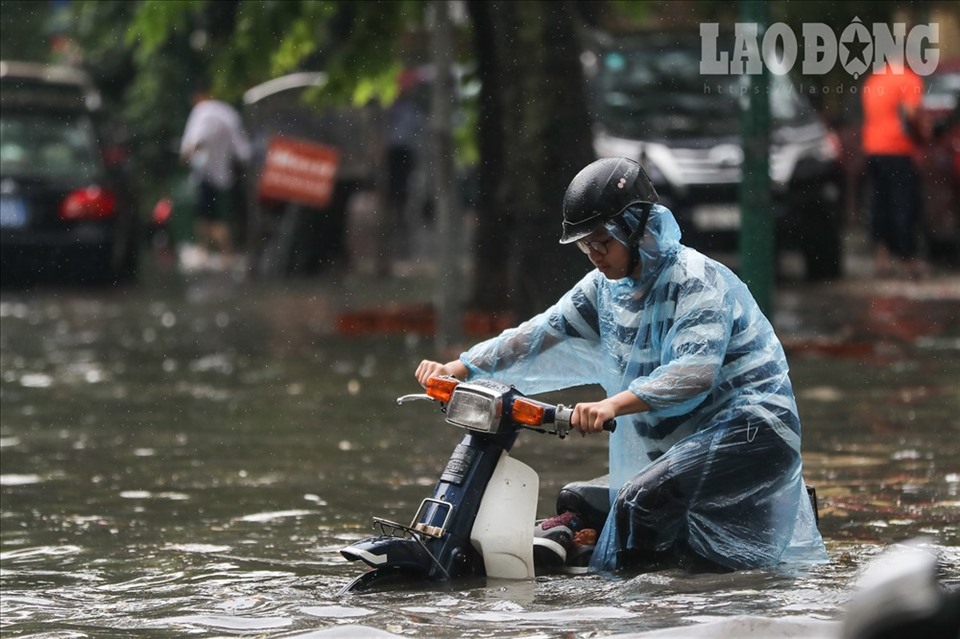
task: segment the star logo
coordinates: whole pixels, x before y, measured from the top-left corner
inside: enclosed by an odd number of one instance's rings
[[[851,23],[844,30],[840,38],[840,57],[844,68],[855,79],[868,70],[869,62],[873,55],[873,43],[870,31],[856,16]],[[845,49],[846,55],[845,61],[842,54]]]
[[[860,32],[855,30],[853,42],[845,43],[844,44],[848,54],[847,58],[844,64],[849,65],[854,58],[863,65],[867,65],[867,61],[864,52],[867,47],[871,44],[869,40],[865,41],[860,41]]]

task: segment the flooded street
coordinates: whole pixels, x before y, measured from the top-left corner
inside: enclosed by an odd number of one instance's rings
[[[133,289],[4,291],[0,300],[0,498],[0,630],[8,637],[431,637],[600,637],[696,624],[743,615],[795,620],[813,636],[831,636],[863,563],[891,544],[922,535],[940,547],[945,579],[960,581],[960,276],[939,276],[918,284],[850,280],[833,285],[785,284],[777,293],[776,325],[788,351],[803,424],[805,479],[818,490],[822,530],[832,561],[801,573],[756,572],[694,576],[668,571],[631,578],[551,577],[529,582],[492,582],[340,598],[337,591],[362,570],[337,553],[342,546],[372,533],[371,516],[408,522],[463,433],[447,425],[428,403],[396,406],[395,397],[418,390],[412,373],[419,359],[435,356],[431,338],[412,334],[341,336],[335,330],[339,310],[431,298],[430,284],[410,279],[238,283],[217,274],[183,278],[169,272]],[[513,454],[541,473],[541,516],[547,516],[562,483],[605,473],[606,442],[599,438],[557,440],[532,436],[520,442]]]

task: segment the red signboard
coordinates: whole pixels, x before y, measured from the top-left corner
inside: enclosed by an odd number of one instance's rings
[[[297,203],[319,208],[325,207],[331,200],[341,152],[336,148],[293,138],[275,136],[270,139],[265,157],[263,170],[258,186],[258,194],[261,199],[266,199]]]

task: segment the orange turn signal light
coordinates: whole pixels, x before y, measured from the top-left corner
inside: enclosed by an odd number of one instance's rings
[[[460,382],[456,379],[451,377],[433,376],[428,379],[426,390],[426,394],[433,399],[445,403],[449,402],[455,389]]]
[[[546,410],[544,406],[536,402],[522,398],[518,398],[514,400],[512,408],[512,418],[514,422],[532,426],[537,426],[543,424]]]

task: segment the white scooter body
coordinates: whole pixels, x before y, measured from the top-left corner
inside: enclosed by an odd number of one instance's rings
[[[471,544],[482,556],[487,576],[492,578],[511,579],[527,579],[535,577],[533,551],[533,531],[539,493],[539,477],[531,467],[511,457],[505,451],[500,458],[483,496],[470,536]]]
[[[534,535],[539,488],[538,474],[527,465],[508,456],[520,432],[533,431],[563,438],[570,432],[573,409],[561,404],[553,405],[528,398],[512,386],[493,380],[479,380],[469,383],[443,376],[428,379],[426,393],[398,397],[399,405],[414,400],[438,401],[447,423],[469,431],[453,451],[430,497],[424,499],[409,525],[374,517],[374,524],[381,534],[354,542],[339,552],[349,561],[360,560],[370,568],[345,586],[341,593],[358,592],[423,581],[447,581],[458,578],[483,576],[496,579],[530,579],[535,577],[534,558],[535,545],[559,545],[554,540]],[[611,431],[616,427],[612,419],[604,428]]]

